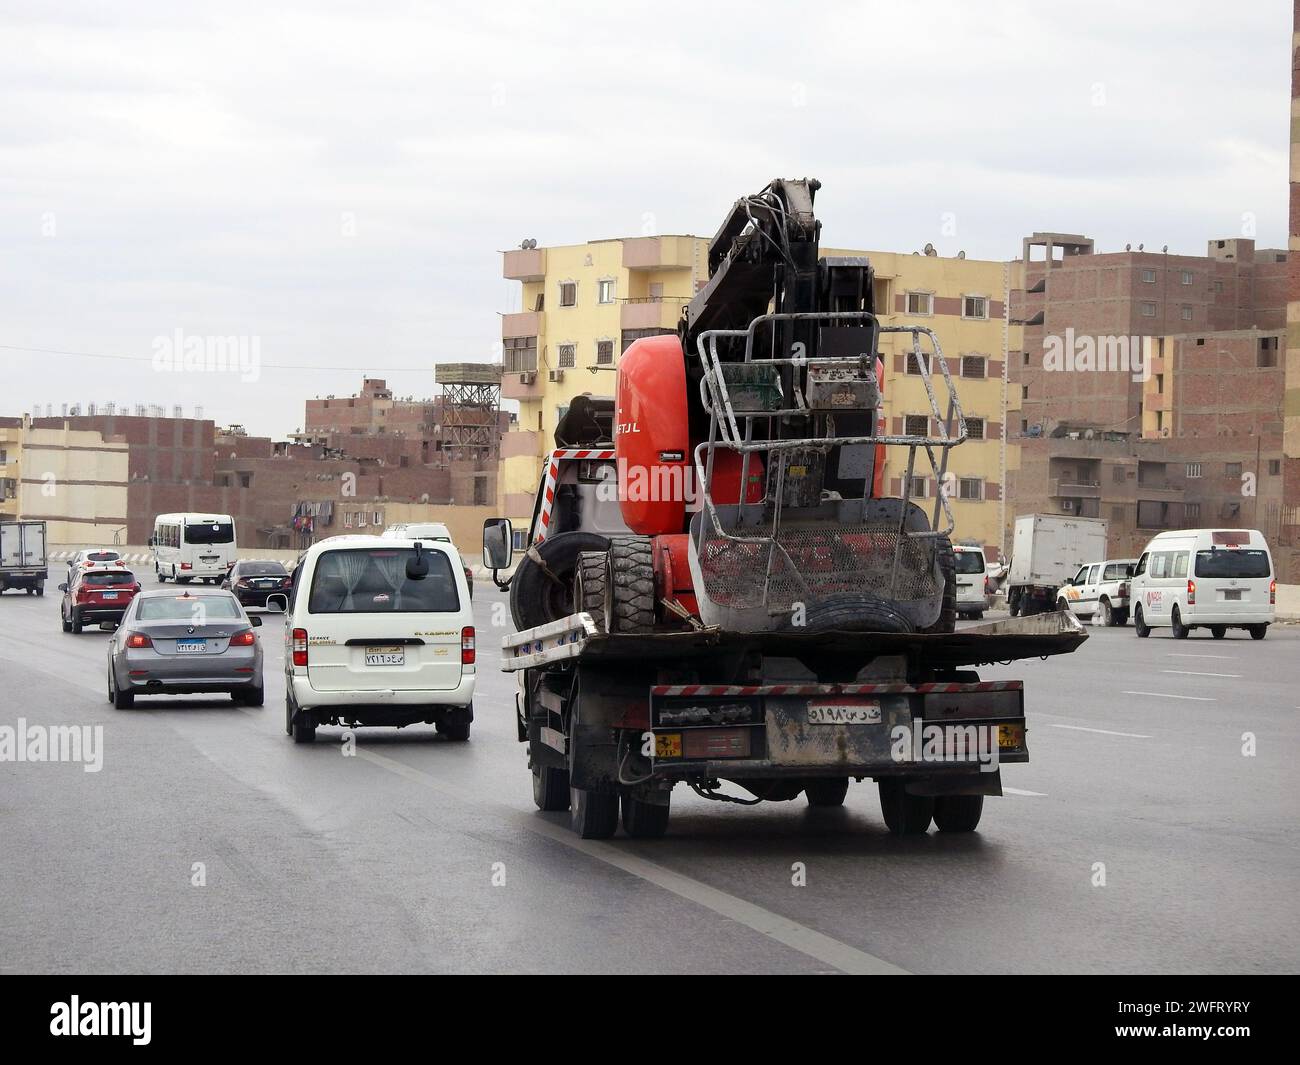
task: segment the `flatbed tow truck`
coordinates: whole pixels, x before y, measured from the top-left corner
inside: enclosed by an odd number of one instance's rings
[[[931,511],[884,493],[887,448],[907,456],[899,484],[910,484],[919,459],[944,484],[949,451],[967,439],[964,415],[936,335],[926,328],[881,325],[872,304],[872,270],[866,259],[819,257],[814,180],[778,180],[734,205],[710,246],[710,279],[685,309],[677,333],[638,339],[620,359],[614,403],[581,397],[557,429],[557,444],[539,484],[526,553],[508,582],[498,576],[513,563],[512,528],[505,518],[484,523],[484,560],[510,596],[516,631],[503,639],[502,669],[518,674],[517,735],[527,745],[537,807],[567,811],[583,838],[609,838],[621,822],[629,837],[660,837],[668,827],[671,790],[680,782],[707,798],[747,804],[805,798],[814,806],[842,805],[850,780],[877,780],[883,817],[892,833],[975,830],[986,795],[1001,795],[1001,764],[1028,761],[1023,683],[980,681],[978,665],[1073,652],[1088,636],[1070,614],[1050,613],[957,630],[950,502],[942,492]],[[937,435],[917,436],[884,432],[882,341],[900,345],[924,383]],[[721,789],[726,781],[749,793],[744,798]]]

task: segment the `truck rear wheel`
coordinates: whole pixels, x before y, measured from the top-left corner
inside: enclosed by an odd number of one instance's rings
[[[1261,640],[1265,639],[1267,634],[1268,624],[1256,624],[1248,626],[1248,630],[1253,640]]]
[[[1220,640],[1225,638],[1227,633],[1227,625],[1211,625],[1210,629],[1213,639]]]
[[[933,797],[907,794],[902,778],[886,778],[879,781],[879,790],[882,813],[889,831],[895,835],[921,834],[927,831],[934,813],[935,801]]]
[[[609,615],[606,620],[607,631],[621,633],[646,633],[654,631],[656,595],[652,540],[648,537],[619,536],[611,538],[608,553]]]
[[[613,792],[598,792],[570,786],[570,803],[571,827],[582,839],[608,839],[616,833],[619,816],[619,796]]]
[[[984,795],[949,795],[937,797],[934,801],[934,823],[940,832],[974,832],[981,818],[984,799]]]
[[[628,836],[634,838],[660,838],[665,834],[670,816],[670,805],[666,802],[661,805],[644,801],[625,794],[622,799],[622,824]]]
[[[820,778],[808,781],[804,789],[808,804],[814,807],[837,807],[842,806],[846,798],[849,781],[847,777],[832,778]]]
[[[570,792],[569,775],[567,770],[536,764],[532,767],[534,803],[539,810],[547,812],[560,812],[570,810]]]

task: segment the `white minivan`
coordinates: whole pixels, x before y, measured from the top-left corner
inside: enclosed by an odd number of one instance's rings
[[[982,547],[955,543],[954,549],[957,587],[956,592],[956,609],[960,615],[980,619],[989,607],[990,599],[986,558]]]
[[[1137,636],[1146,638],[1154,627],[1171,627],[1174,638],[1183,639],[1195,628],[1208,627],[1215,639],[1223,639],[1229,628],[1245,628],[1255,640],[1262,640],[1275,616],[1276,586],[1269,547],[1258,530],[1231,529],[1227,530],[1201,529],[1165,532],[1153,537],[1137,562],[1130,582],[1132,618]]]
[[[153,535],[148,542],[153,551],[157,579],[161,583],[170,579],[182,585],[198,580],[217,585],[225,580],[238,558],[235,523],[230,515],[190,513],[157,515]]]
[[[318,725],[382,725],[400,727],[420,722],[431,723],[450,740],[469,739],[475,683],[475,632],[469,589],[459,555],[451,543],[362,536],[339,536],[317,543],[306,552],[294,572],[286,625],[286,731],[299,743],[312,743]]]

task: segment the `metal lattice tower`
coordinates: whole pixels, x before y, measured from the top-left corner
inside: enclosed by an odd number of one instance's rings
[[[435,366],[435,381],[442,389],[441,437],[444,449],[455,459],[490,459],[497,455],[500,441],[499,420],[502,368],[500,364],[474,363],[448,363]]]

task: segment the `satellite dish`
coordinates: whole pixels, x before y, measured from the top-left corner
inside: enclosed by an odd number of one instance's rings
[[[957,259],[964,260],[966,256],[965,250],[960,250],[957,255]]]
[[[924,247],[923,251],[926,256],[934,256],[936,253],[935,249],[932,243],[927,243]]]
[[[1144,251],[1144,244],[1140,243],[1138,247],[1139,252]]]
[[[1168,251],[1168,246],[1167,244],[1162,247],[1162,252],[1167,253]]]
[[[1125,251],[1131,251],[1131,243],[1126,243],[1125,247]]]

